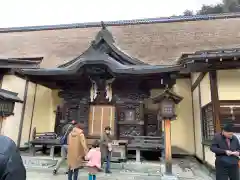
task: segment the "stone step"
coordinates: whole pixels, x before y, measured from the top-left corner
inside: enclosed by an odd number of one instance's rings
[[[160,162],[142,162],[128,161],[124,163],[111,163],[111,170],[116,173],[123,174],[121,175],[140,176],[153,176],[158,177],[162,176],[165,171],[165,166],[164,164],[160,164]],[[210,179],[208,178],[209,174],[205,174],[208,173],[204,171],[200,168],[201,166],[196,162],[197,161],[185,159],[187,160],[180,161],[176,161],[174,162],[172,167],[173,173],[181,179],[195,179],[193,178],[197,176],[200,177],[205,180],[211,180],[211,177]],[[59,158],[57,159],[49,159],[51,158],[45,156],[39,157],[26,156],[22,156],[23,162],[27,169],[30,170],[38,170],[51,173],[56,165]],[[67,168],[66,164],[59,169],[59,174],[64,174]],[[80,172],[84,174],[88,174],[87,173],[86,169],[81,169]]]
[[[48,159],[50,158],[44,157],[46,158],[42,157],[36,157],[26,156],[22,156],[23,163],[25,166],[25,167],[29,168],[33,167],[31,168],[50,168],[56,166],[56,165],[58,161],[59,160]]]

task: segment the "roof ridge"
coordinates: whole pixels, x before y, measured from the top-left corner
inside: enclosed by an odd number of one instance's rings
[[[236,18],[240,18],[240,13],[224,13],[220,14],[215,14],[203,15],[183,16],[174,16],[168,17],[150,18],[138,19],[124,20],[110,21],[106,21],[103,23],[107,26],[120,26],[131,25],[144,24],[165,23],[183,22],[190,21],[210,20],[223,19]],[[20,32],[33,31],[53,30],[62,29],[84,28],[98,27],[102,27],[102,21],[98,21],[100,22],[90,22],[76,23],[66,24],[52,25],[34,26],[14,27],[4,28],[0,28],[0,33]]]

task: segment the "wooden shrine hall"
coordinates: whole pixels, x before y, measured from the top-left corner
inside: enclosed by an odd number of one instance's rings
[[[22,69],[18,71],[18,75],[28,79],[30,81],[42,85],[51,89],[60,89],[58,94],[60,98],[64,99],[63,103],[58,106],[56,114],[55,131],[57,134],[61,134],[61,128],[68,122],[75,120],[81,124],[89,141],[92,139],[98,139],[106,126],[110,126],[117,140],[129,140],[134,137],[141,137],[145,136],[150,138],[149,142],[155,138],[161,139],[161,132],[162,128],[161,121],[157,120],[157,112],[149,112],[143,102],[150,97],[150,90],[156,88],[170,88],[175,84],[176,78],[179,75],[180,65],[166,66],[159,65],[155,66],[144,63],[137,59],[129,56],[120,50],[115,44],[112,34],[103,25],[102,29],[98,33],[88,49],[79,56],[72,60],[55,68],[47,69],[42,68],[36,69]],[[144,149],[149,150],[163,147],[158,143],[153,142]]]
[[[59,138],[66,123],[75,120],[81,124],[89,145],[100,136],[106,126],[111,126],[113,135],[120,147],[126,141],[128,150],[156,151],[156,154],[143,152],[142,157],[154,154],[158,157],[162,148],[167,147],[168,143],[164,143],[163,136],[167,138],[166,124],[171,124],[171,140],[172,154],[192,156],[213,167],[215,163],[215,156],[210,149],[210,144],[215,133],[221,131],[222,126],[228,122],[234,123],[236,133],[240,134],[240,87],[239,82],[240,70],[240,53],[238,31],[238,27],[240,27],[239,14],[225,14],[223,15],[207,15],[203,17],[179,17],[118,21],[108,22],[84,23],[30,27],[5,28],[1,29],[0,37],[2,44],[0,51],[0,88],[8,93],[13,92],[23,102],[13,105],[6,102],[0,103],[11,116],[0,118],[0,133],[11,138],[21,150],[31,149],[33,142],[43,143],[47,144],[47,148],[60,146]],[[176,119],[170,123],[165,123],[162,102],[154,102],[166,89],[183,98],[181,102],[176,105],[175,111]],[[44,144],[35,146],[37,151],[43,149]]]

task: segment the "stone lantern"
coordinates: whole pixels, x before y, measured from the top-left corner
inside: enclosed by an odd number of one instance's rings
[[[173,92],[172,92],[168,89],[167,89],[162,93],[153,98],[152,99],[153,103],[159,105],[159,114],[160,114],[162,118],[161,118],[164,122],[164,129],[165,135],[164,134],[165,161],[165,165],[166,169],[165,176],[162,178],[169,179],[177,179],[177,177],[173,176],[172,171],[172,161],[171,142],[171,121],[176,119],[176,116],[175,105],[179,103],[183,98]]]

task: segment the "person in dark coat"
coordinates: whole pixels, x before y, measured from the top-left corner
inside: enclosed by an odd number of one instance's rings
[[[226,124],[223,128],[222,132],[215,135],[214,140],[213,138],[212,144],[210,148],[213,153],[215,153],[216,157],[215,163],[216,173],[216,180],[229,180],[227,179],[234,180],[239,180],[239,168],[238,164],[240,152],[240,146],[238,138],[233,134],[233,125],[231,124]]]
[[[22,157],[21,159],[20,153],[16,145],[13,140],[12,140],[8,137],[1,135],[0,136],[0,180],[26,180],[26,170],[23,164]]]
[[[106,128],[105,126],[105,130],[104,132],[101,136],[100,143],[101,156],[102,160],[102,166],[104,162],[105,159],[106,163],[105,173],[111,173],[110,168],[110,163],[112,147],[112,141],[113,139],[111,135],[111,129],[108,125]]]

